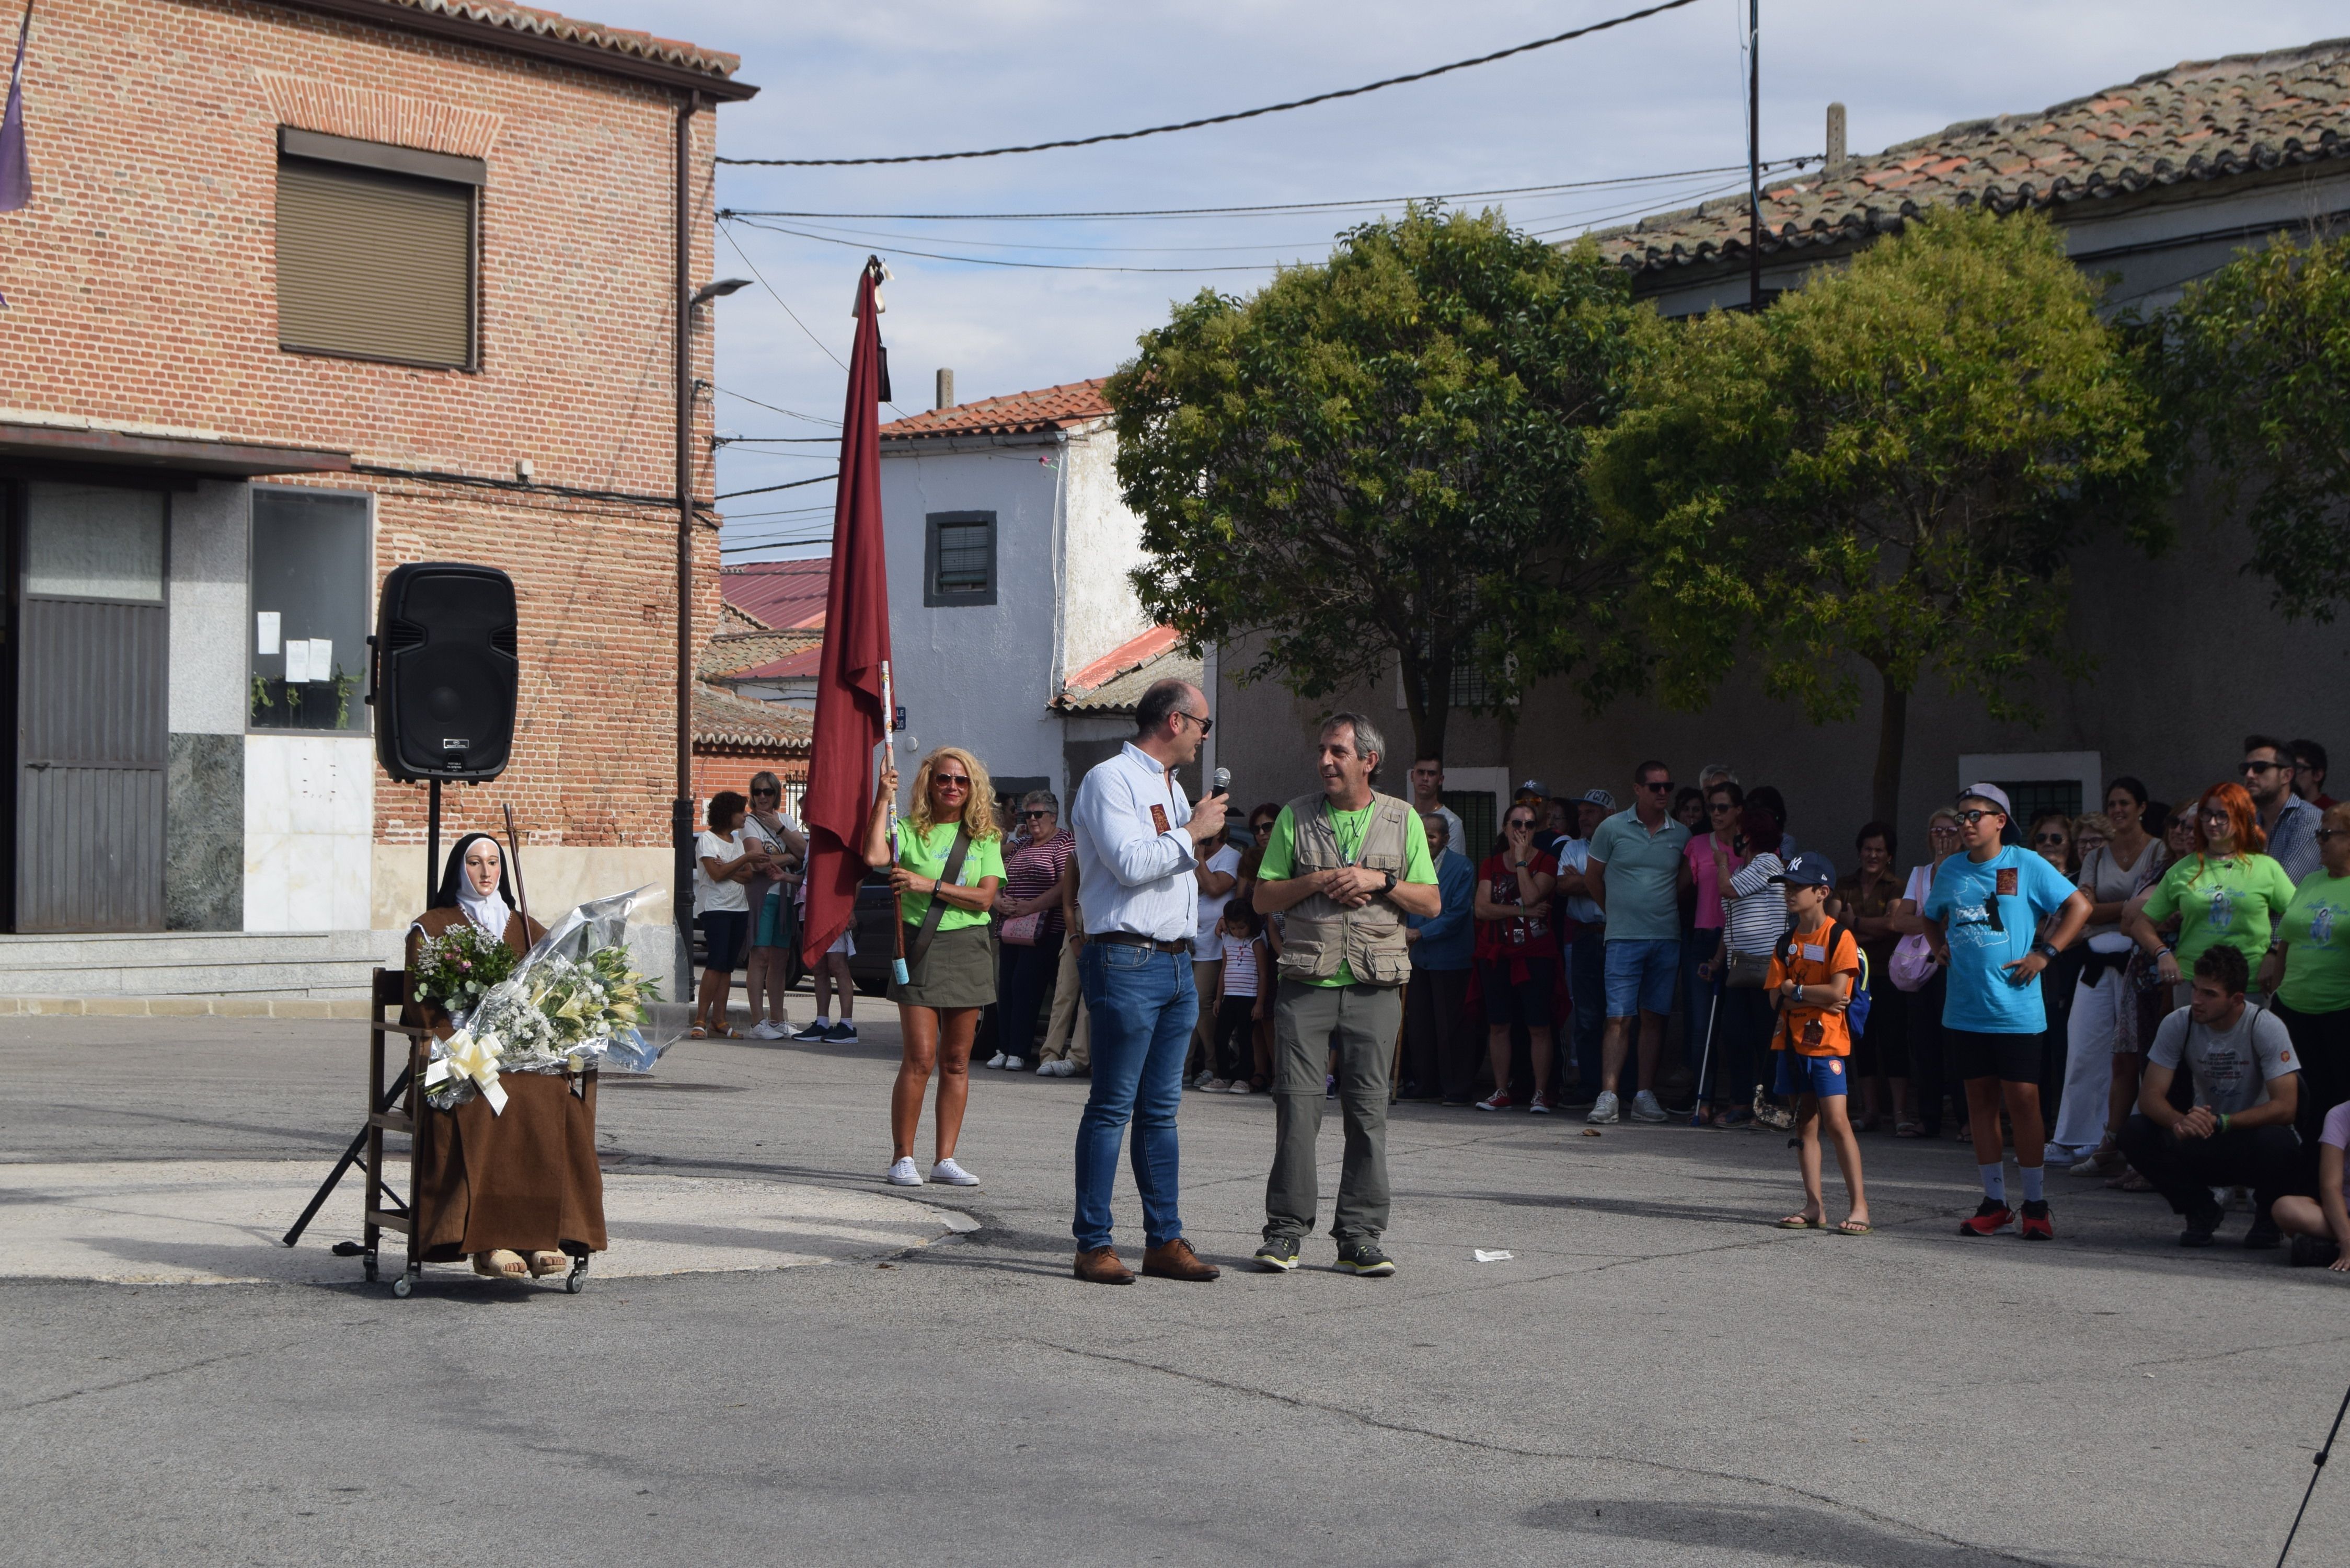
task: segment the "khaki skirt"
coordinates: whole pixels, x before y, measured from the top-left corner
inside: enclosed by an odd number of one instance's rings
[[[902,985],[893,981],[887,994],[899,1004],[941,1009],[980,1008],[996,1002],[996,963],[990,926],[982,924],[934,932],[928,950],[918,965],[910,959],[910,982]],[[911,953],[920,928],[910,924],[903,929],[908,953]]]

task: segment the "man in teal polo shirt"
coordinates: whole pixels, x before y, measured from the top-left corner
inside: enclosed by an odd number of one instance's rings
[[[1618,1085],[1635,1017],[1638,1020],[1638,1091],[1629,1112],[1635,1120],[1659,1123],[1669,1119],[1652,1089],[1679,963],[1679,898],[1692,878],[1684,851],[1691,832],[1669,813],[1675,786],[1668,765],[1650,760],[1638,766],[1632,808],[1606,818],[1591,837],[1586,877],[1589,892],[1607,916],[1605,983],[1607,1023],[1603,1047],[1601,1089],[1587,1119],[1596,1125],[1619,1121]]]

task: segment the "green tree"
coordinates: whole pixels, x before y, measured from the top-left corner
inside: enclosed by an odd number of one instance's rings
[[[1977,697],[1996,718],[2033,718],[2023,683],[2040,661],[2076,678],[2087,663],[2064,639],[2068,549],[2101,521],[2120,521],[2151,543],[2150,403],[2124,342],[2093,313],[2094,293],[2043,219],[1959,210],[1925,216],[1757,315],[1713,315],[1684,325],[1636,380],[1632,407],[1595,448],[1589,481],[1637,574],[1637,613],[1649,638],[1664,697],[1678,707],[1703,708],[1734,664],[1756,669],[1769,695],[1799,702],[1814,723],[1852,717],[1861,698],[1858,665],[1874,671],[1881,702],[1872,811],[1886,821],[1897,815],[1909,695],[1929,672]]]
[[[2179,415],[2220,475],[2230,504],[2241,504],[2254,543],[2248,568],[2272,579],[2275,607],[2289,617],[2329,622],[2350,590],[2350,239],[2317,240],[2303,247],[2281,234],[2266,250],[2242,254],[2189,293],[2166,321],[2163,384]]]
[[[1246,299],[1203,291],[1145,337],[1106,389],[1118,414],[1118,474],[1128,504],[1142,516],[1149,565],[1132,575],[1145,607],[1194,642],[1262,639],[1243,680],[1274,677],[1308,699],[1383,679],[1398,663],[1419,748],[1441,754],[1456,670],[1482,678],[1479,710],[1499,709],[1538,676],[1606,664],[1608,592],[1596,546],[1601,526],[1580,480],[1588,439],[1617,412],[1625,371],[1645,337],[1624,275],[1587,247],[1568,252],[1509,229],[1500,217],[1412,209],[1401,221],[1367,223],[1345,234],[1327,264],[1290,268]]]

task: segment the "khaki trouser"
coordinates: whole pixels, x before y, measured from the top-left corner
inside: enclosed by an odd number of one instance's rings
[[[1077,961],[1083,928],[1081,909],[1063,944],[1055,986],[1047,1033],[1039,1055],[1040,1062],[1066,1057],[1078,1072],[1089,1069],[1089,1019],[1080,993]]]
[[[1217,995],[1222,964],[1220,960],[1192,961],[1192,970],[1196,994],[1199,998],[1200,1016],[1196,1023],[1186,1063],[1186,1087],[1202,1068],[1212,1072],[1215,999]]]
[[[1378,1240],[1388,1223],[1390,1202],[1384,1148],[1392,1055],[1401,1021],[1401,988],[1365,985],[1321,986],[1283,977],[1279,982],[1274,1009],[1276,1151],[1267,1189],[1265,1238],[1301,1238],[1314,1231],[1318,1199],[1316,1147],[1323,1112],[1326,1054],[1334,1045],[1338,1054],[1338,1089],[1345,1127],[1344,1155],[1331,1233],[1341,1242]]]

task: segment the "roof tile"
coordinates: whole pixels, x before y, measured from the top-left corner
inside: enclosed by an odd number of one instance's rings
[[[879,434],[885,441],[935,437],[1027,434],[1072,428],[1112,416],[1114,410],[1100,393],[1107,377],[982,400],[916,414],[883,424]]]

